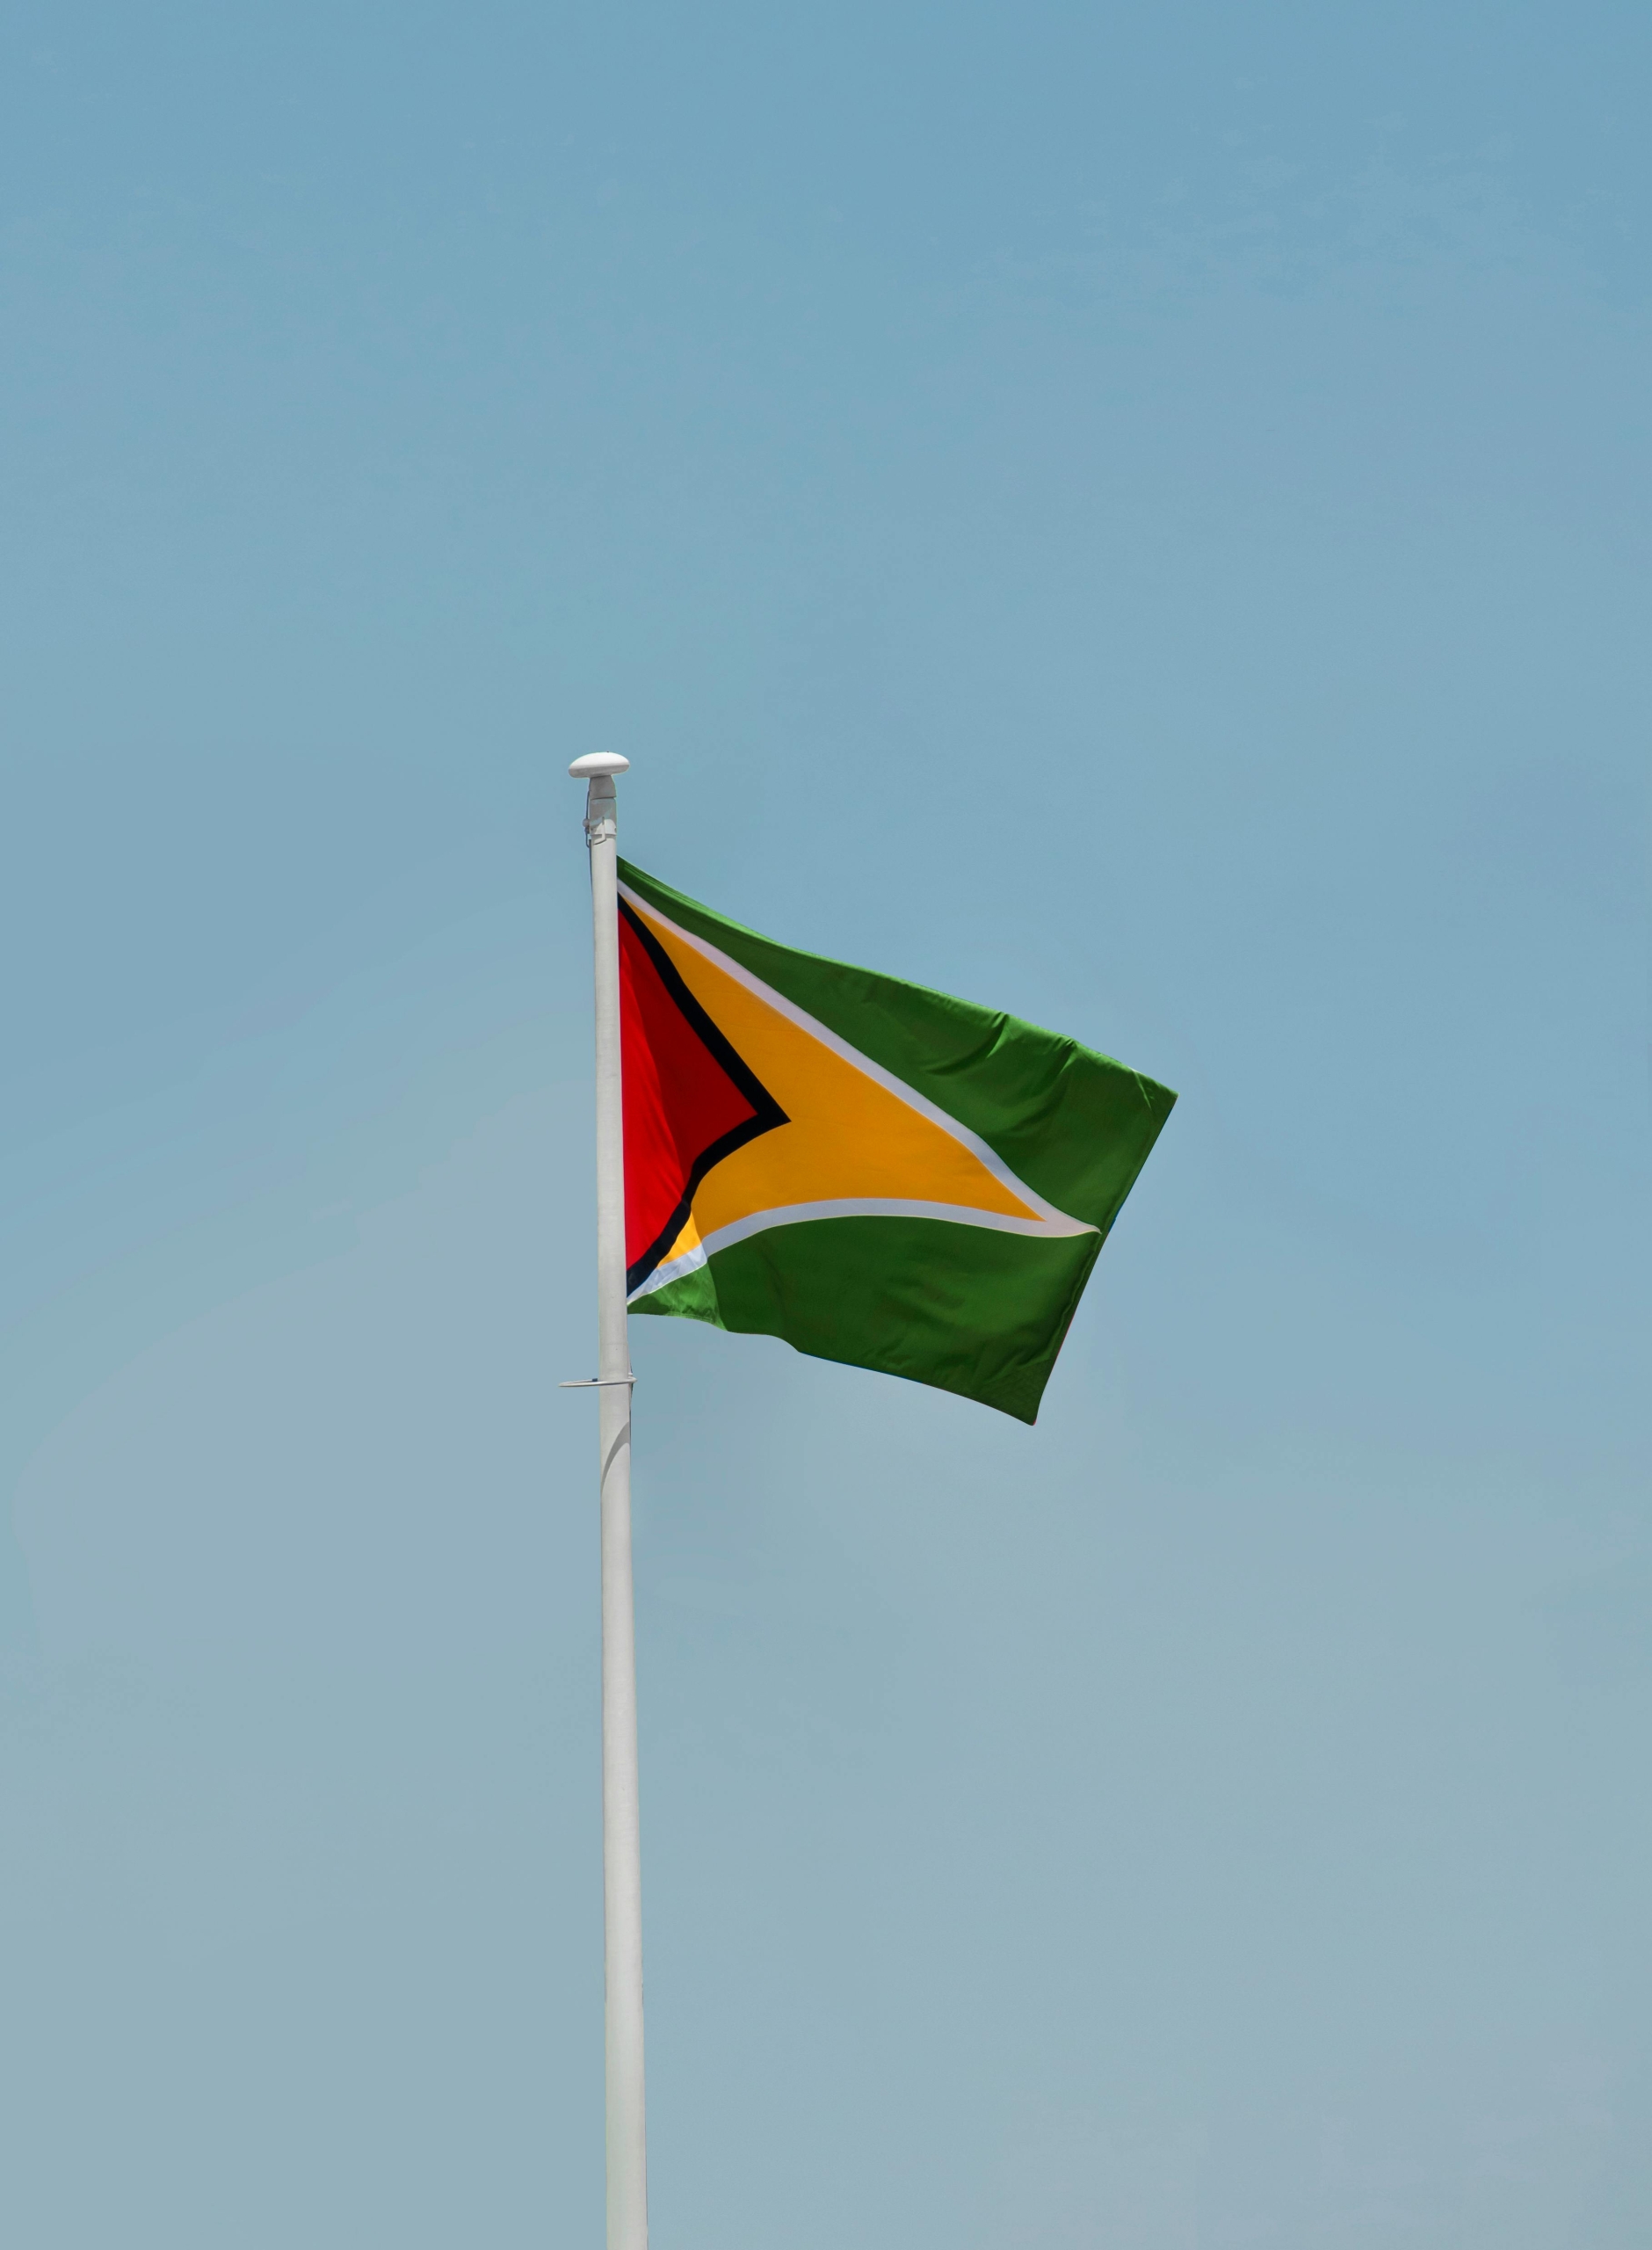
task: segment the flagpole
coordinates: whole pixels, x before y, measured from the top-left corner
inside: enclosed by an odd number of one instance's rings
[[[602,1711],[607,2250],[648,2250],[639,1790],[630,1492],[631,1373],[627,1339],[617,872],[616,775],[629,766],[619,753],[596,752],[575,760],[569,775],[589,781],[585,827],[590,849],[595,964],[598,1369],[602,1635]]]

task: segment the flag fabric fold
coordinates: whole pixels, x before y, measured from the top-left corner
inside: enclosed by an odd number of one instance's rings
[[[1031,1423],[1098,1252],[1177,1098],[1151,1078],[1006,1014],[776,944],[675,892],[622,860],[619,862],[627,1283],[631,1312],[695,1317],[737,1332],[771,1333],[810,1354],[953,1390]]]

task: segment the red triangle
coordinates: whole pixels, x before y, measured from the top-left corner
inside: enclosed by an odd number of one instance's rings
[[[714,1164],[757,1136],[786,1121],[782,1112],[689,991],[656,939],[622,904],[620,929],[627,1286],[634,1290],[663,1258],[685,1223],[694,1190]]]

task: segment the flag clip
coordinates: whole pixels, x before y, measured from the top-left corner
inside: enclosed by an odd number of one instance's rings
[[[597,1378],[581,1379],[559,1383],[559,1388],[568,1389],[577,1388],[630,1387],[634,1385],[636,1379],[634,1374],[625,1377],[605,1379]]]

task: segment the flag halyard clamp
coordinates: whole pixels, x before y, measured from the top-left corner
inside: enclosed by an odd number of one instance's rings
[[[634,1386],[637,1379],[633,1374],[621,1378],[589,1378],[561,1383],[557,1387],[565,1389],[582,1388],[628,1387]]]

